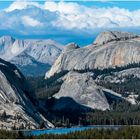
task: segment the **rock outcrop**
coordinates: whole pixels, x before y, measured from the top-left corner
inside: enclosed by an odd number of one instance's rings
[[[88,109],[108,110],[110,110],[110,106],[112,102],[126,101],[132,103],[131,101],[127,100],[128,99],[122,96],[122,95],[100,86],[96,84],[95,80],[93,78],[94,74],[90,72],[83,73],[79,73],[74,71],[71,71],[59,79],[57,80],[59,81],[63,81],[61,85],[60,84],[60,89],[55,95],[54,93],[53,97],[58,100],[53,104],[53,111],[63,110],[69,108],[69,110],[76,110],[76,108],[78,112],[77,106],[79,105]],[[53,84],[52,89],[54,85],[55,87],[55,84]],[[74,102],[75,100],[75,103],[72,103]]]
[[[49,72],[47,72],[46,77],[50,77],[54,75],[56,73],[58,73],[65,70],[81,70],[99,68],[101,69],[104,68],[119,66],[122,66],[133,63],[139,63],[140,61],[140,37],[137,35],[131,33],[117,32],[104,32],[99,35],[95,41],[94,44],[89,45],[86,47],[75,49],[70,50],[62,53],[61,54],[55,62]]]
[[[98,109],[104,110],[109,109],[109,105],[105,96],[102,90],[98,88],[98,87],[95,83],[92,78],[92,74],[90,73],[81,74],[76,72],[69,72],[68,74],[64,76],[64,83],[62,84],[60,89],[58,93],[53,96],[58,99],[62,97],[69,97],[73,99],[78,103],[87,107],[89,107],[95,109],[95,108]]]
[[[111,31],[106,31],[108,32],[103,32],[98,36],[94,42],[94,44],[98,45],[102,45],[108,43],[108,42],[117,41],[122,41],[120,40],[124,41],[130,39],[139,37],[139,36],[133,33],[125,32]]]
[[[46,125],[49,127],[53,127],[53,125],[46,120],[39,112],[36,107],[36,99],[34,98],[35,96],[32,91],[31,88],[24,77],[18,69],[12,64],[1,59],[0,60],[0,128],[3,129],[33,129],[38,128],[41,122],[46,122]]]
[[[133,63],[140,63],[140,37],[134,34],[121,32],[104,32],[99,35],[93,44],[83,48],[75,47],[77,45],[67,45],[50,70],[46,74],[46,79],[53,79],[54,81],[52,85],[52,89],[55,89],[53,97],[57,98],[57,104],[53,106],[57,111],[59,108],[63,108],[63,104],[65,106],[64,98],[71,98],[77,103],[83,106],[94,109],[105,110],[110,109],[110,104],[114,101],[121,101],[123,100],[131,103],[132,104],[136,104],[136,98],[130,99],[126,97],[111,90],[105,88],[99,85],[97,81],[105,75],[99,72],[105,68],[111,67],[113,70],[117,66],[123,68],[120,66],[125,66],[123,70],[117,71],[118,77],[116,76],[112,77],[109,75],[106,76],[106,79],[110,77],[114,80],[118,78],[119,80],[119,75],[123,75],[127,72],[130,74],[138,70],[131,70],[129,72],[128,68],[125,72],[126,65]],[[95,68],[98,68],[98,74],[94,72]],[[64,104],[59,103],[59,98]],[[115,72],[112,73],[115,75]],[[51,87],[48,88],[51,89]],[[134,67],[129,67],[132,68]],[[67,107],[67,102],[66,105]]]
[[[80,48],[77,44],[73,43],[70,43],[66,45],[64,49],[64,53],[65,52],[76,49]]]

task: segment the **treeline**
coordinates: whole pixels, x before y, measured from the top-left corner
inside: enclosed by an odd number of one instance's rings
[[[124,127],[117,129],[91,129],[83,131],[72,132],[67,134],[45,134],[37,136],[31,136],[28,138],[37,139],[140,139],[140,127],[136,126],[126,126],[128,127]]]
[[[4,130],[0,130],[0,139],[12,139],[23,138],[22,134],[15,131],[16,132],[12,131]]]
[[[44,96],[47,96],[46,91],[46,80],[44,78],[46,77],[42,76],[35,77],[29,76],[31,77],[26,77],[27,80],[33,89],[35,93],[37,98],[39,99],[40,98],[44,98]]]
[[[72,132],[67,134],[44,134],[36,136],[26,136],[20,131],[12,131],[0,130],[0,139],[140,139],[140,126],[123,126],[125,127],[115,128],[110,129],[112,128],[100,129],[88,129],[88,130]]]
[[[132,112],[134,113],[130,112],[108,112],[104,111],[106,112],[101,112],[91,113],[91,112],[86,114],[86,116],[82,121],[81,119],[81,124],[88,125],[140,125],[140,112]]]
[[[130,76],[125,77],[125,81],[120,83],[112,83],[108,81],[100,80],[97,84],[104,87],[108,89],[110,89],[116,92],[121,94],[125,97],[126,97],[132,93],[138,95],[138,98],[136,99],[140,100],[140,79],[132,75]]]
[[[98,111],[98,110],[82,112],[79,113],[78,111],[72,112],[68,110],[61,111],[57,112],[57,111],[53,112],[53,111],[49,109],[49,114],[54,114],[55,118],[51,120],[55,125],[59,127],[62,126],[66,126],[79,125],[77,124],[84,125],[104,125],[102,124],[108,125],[112,124],[113,125],[120,125],[118,124],[125,125],[140,125],[140,105],[132,105],[126,102],[115,102],[111,104],[111,110],[105,111]],[[34,88],[39,99],[41,98],[46,100],[49,96],[50,97],[59,90],[60,86],[62,83],[62,81],[58,79],[68,73],[68,71],[63,71],[61,72],[56,74],[50,78],[46,80],[42,77],[35,78],[31,77],[28,77],[28,81],[31,83]],[[132,92],[136,94],[140,95],[140,79],[132,76],[128,76],[130,77],[127,77],[125,82],[121,83],[110,83],[105,81],[101,81],[99,84],[102,86],[122,94],[123,96],[127,96],[128,92]],[[91,72],[95,73],[93,78],[95,78],[99,75],[106,74],[104,75],[109,75],[113,72],[118,72],[126,69],[140,67],[140,63],[133,63],[135,64],[130,64],[126,66],[103,69],[102,70],[97,68],[92,70],[88,69],[82,70],[73,70],[82,73],[87,72]],[[50,107],[51,106],[53,106],[53,102],[54,102],[53,98],[51,98],[50,102],[47,99],[47,104],[50,103]],[[137,98],[140,99],[140,96]]]
[[[127,102],[121,101],[123,102],[113,102],[110,106],[110,110],[103,111],[99,110],[93,110],[89,112],[85,112],[81,121],[81,124],[86,125],[140,125],[140,105],[133,105]]]
[[[66,110],[68,109],[58,111],[54,110],[56,111],[51,110],[51,106],[49,109],[49,112],[55,116],[57,116],[52,121],[53,124],[58,127],[70,127],[76,125],[80,125],[84,126],[89,125],[140,125],[140,105],[133,105],[128,102],[120,101],[116,102],[112,102],[110,106],[110,110],[103,111],[99,110],[95,110],[91,109],[84,110],[81,108],[80,107],[75,110]]]
[[[57,81],[59,78],[63,76],[67,73],[69,72],[67,71],[63,71],[59,73],[57,73],[53,76],[47,79],[45,79],[45,76],[31,77],[26,77],[27,81],[28,81],[34,90],[34,92],[35,92],[38,99],[45,99],[51,97],[53,94],[58,92],[63,81]]]
[[[34,90],[36,93],[37,97],[43,99],[45,95],[46,99],[47,97],[51,97],[54,93],[58,92],[61,84],[62,84],[63,81],[58,78],[60,78],[69,72],[68,70],[63,70],[65,71],[62,71],[58,73],[56,73],[51,77],[47,79],[45,79],[45,76],[33,77],[28,77],[26,78],[32,86]],[[132,68],[136,68],[140,67],[140,63],[132,63],[134,64],[130,64],[123,66],[120,67],[118,66],[107,68],[101,69],[97,68],[93,69],[89,69],[89,68],[81,70],[74,69],[72,70],[80,73],[90,72],[94,73],[93,79],[96,79],[97,76],[104,74],[109,75],[114,72],[118,72],[123,70]]]
[[[81,70],[74,69],[74,71],[81,73],[90,72],[94,73],[93,79],[94,77],[94,80],[97,76],[105,74],[107,75],[107,74],[111,75],[109,74],[116,72],[120,72],[120,71],[132,68],[140,68],[140,63],[131,63],[133,64],[129,64],[124,66],[117,66],[105,68],[101,68],[89,69],[89,68]]]
[[[120,128],[114,129],[109,128],[103,129],[88,129],[88,130],[72,132],[67,134],[44,134],[36,136],[26,136],[21,133],[23,132],[17,132],[2,130],[0,130],[0,139],[140,139],[140,127],[138,126],[125,126]]]

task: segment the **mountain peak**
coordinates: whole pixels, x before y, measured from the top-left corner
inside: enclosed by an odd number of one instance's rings
[[[72,43],[67,44],[64,49],[64,51],[67,51],[80,48],[76,43],[72,42]]]
[[[55,62],[53,66],[47,74],[47,77],[50,77],[57,73],[61,72],[61,70],[81,70],[88,69],[93,70],[91,69],[99,68],[99,69],[112,67],[119,66],[125,66],[129,64],[135,63],[139,63],[140,61],[140,56],[138,55],[140,50],[140,37],[137,35],[131,33],[117,32],[102,32],[97,38],[95,42],[97,47],[96,47],[92,43],[91,47],[80,48],[77,50],[73,49],[74,48],[78,48],[73,45],[72,44],[72,51],[64,51],[66,52],[60,55],[60,56]],[[68,48],[70,47],[71,49],[71,45],[69,46],[68,44]],[[109,43],[106,45],[105,43]],[[107,42],[112,42],[110,43]]]
[[[104,32],[103,32],[99,34],[94,42],[94,44],[101,45],[105,44],[112,41],[127,40],[133,38],[139,37],[139,36],[133,33],[124,32],[112,31],[106,31]]]
[[[6,35],[5,36],[1,36],[0,39],[2,39],[4,41],[14,41],[15,39],[13,37]]]

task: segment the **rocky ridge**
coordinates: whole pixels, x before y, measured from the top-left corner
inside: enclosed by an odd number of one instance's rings
[[[130,33],[126,33],[122,32],[118,33],[114,32],[107,32],[105,33],[101,33],[97,38],[94,43],[94,44],[89,45],[86,47],[70,50],[72,51],[66,51],[62,53],[61,54],[55,62],[53,66],[50,70],[51,71],[47,72],[46,77],[50,77],[54,75],[56,73],[58,73],[63,70],[77,70],[92,69],[97,68],[101,69],[106,68],[118,66],[122,66],[133,63],[137,63],[140,62],[140,54],[139,56],[140,50],[140,38],[138,35],[134,35]],[[113,37],[112,33],[114,33],[115,37],[113,39]],[[105,42],[107,43],[102,43]]]
[[[10,36],[2,36],[0,39],[0,58],[5,59],[3,60],[9,61],[17,65],[20,70],[26,75],[31,75],[38,76],[39,72],[42,76],[44,73],[45,72],[41,70],[45,69],[46,72],[51,66],[60,54],[64,46],[54,41],[49,39],[47,40],[32,40],[26,39],[28,40],[22,40],[13,38]],[[32,71],[33,66],[35,68],[33,69],[39,68],[39,71],[38,71],[34,73]],[[26,70],[27,66],[29,68]],[[25,58],[26,55],[26,60]],[[41,64],[43,65],[40,65]]]
[[[0,119],[0,128],[3,129],[32,129],[39,128],[41,122],[46,122],[46,127],[53,127],[53,125],[41,115],[36,106],[37,102],[36,101],[35,96],[31,88],[22,74],[14,65],[1,59],[0,60]]]
[[[140,56],[139,58],[140,48],[140,37],[134,34],[121,32],[104,32],[99,35],[93,44],[87,46],[83,48],[75,47],[76,45],[70,44],[65,47],[67,47],[61,54],[55,62],[51,69],[46,74],[46,79],[51,79],[51,78],[55,79],[52,85],[52,89],[56,83],[60,83],[60,87],[55,90],[53,97],[60,99],[63,97],[69,97],[79,104],[93,109],[105,110],[110,109],[110,104],[114,101],[124,101],[128,102],[132,104],[137,104],[136,97],[132,97],[131,99],[113,91],[105,88],[101,86],[96,83],[100,75],[95,79],[93,70],[96,69],[102,70],[106,68],[112,68],[126,66],[129,64],[138,63],[140,62]],[[128,70],[120,70],[120,72],[116,72],[116,78],[120,75],[128,76],[138,70]],[[53,107],[58,109],[57,105],[62,106],[62,104],[57,104]],[[111,79],[115,80],[115,76]]]

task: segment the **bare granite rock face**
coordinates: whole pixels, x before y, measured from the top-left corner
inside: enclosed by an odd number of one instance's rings
[[[42,116],[38,111],[35,106],[36,101],[34,97],[33,93],[26,80],[19,70],[12,64],[1,59],[0,60],[0,128],[3,129],[16,129],[14,128],[21,129],[33,129],[38,128],[41,122],[46,122],[46,126],[51,127],[53,127],[53,125]]]
[[[133,33],[125,32],[111,31],[105,31],[107,32],[102,32],[96,39],[94,42],[94,44],[101,45],[105,44],[112,41],[120,41],[120,40],[124,41],[130,39],[139,37],[139,36]]]
[[[64,47],[64,52],[65,52],[76,49],[80,48],[77,44],[73,43],[68,43],[70,44],[66,45],[65,49]]]
[[[109,109],[109,105],[105,96],[102,90],[100,90],[93,80],[91,76],[89,75],[92,73],[88,73],[80,74],[76,72],[70,72],[63,78],[65,79],[63,84],[62,84],[61,88],[58,93],[53,96],[57,98],[64,97],[69,97],[73,98],[76,102],[83,105],[95,109],[93,108],[104,110]]]
[[[95,81],[94,79],[93,81],[93,73],[88,72],[86,73],[80,73],[72,71],[69,71],[63,78],[62,76],[63,82],[58,93],[54,94],[53,98],[54,97],[59,100],[61,101],[61,98],[65,99],[70,98],[74,100],[77,104],[84,106],[88,108],[102,110],[109,110],[110,108],[110,102],[117,101],[125,101],[129,102],[133,104],[134,103],[135,105],[135,102],[132,102],[127,99],[120,94],[117,93],[113,91],[97,85]],[[55,105],[54,103],[53,110],[60,110],[66,107],[67,105],[69,100],[66,102],[58,103]],[[72,105],[68,107],[73,110],[77,107],[73,105]]]
[[[68,106],[70,104],[65,104],[64,99],[69,98],[73,99],[76,103],[94,109],[105,110],[110,109],[110,102],[120,100],[124,100],[133,104],[137,103],[135,98],[130,99],[122,95],[98,85],[97,81],[104,76],[93,78],[95,74],[91,71],[96,68],[102,69],[111,67],[115,69],[115,66],[125,66],[132,63],[140,63],[140,36],[131,33],[117,32],[104,32],[99,35],[93,44],[87,46],[83,48],[75,47],[75,45],[68,44],[64,50],[55,62],[51,69],[46,74],[46,79],[53,79],[52,89],[54,89],[54,97],[58,99],[56,105],[54,105],[54,110],[58,110],[64,106]],[[104,78],[112,78],[113,82],[119,80],[121,76],[123,81],[123,76],[131,75],[137,71],[137,78],[139,75],[139,68],[128,70],[123,69],[118,72],[112,74],[115,75],[109,75]],[[51,89],[51,87],[47,86]]]
[[[105,68],[118,66],[122,66],[133,63],[137,63],[140,62],[140,37],[137,35],[131,33],[117,32],[104,32],[99,35],[95,41],[94,44],[89,45],[86,47],[71,50],[62,52],[61,54],[55,62],[51,69],[47,73],[45,78],[49,77],[48,78],[52,76],[56,73],[58,73],[65,70],[75,70],[73,69],[80,70],[88,69],[101,68],[99,69]]]
[[[51,66],[60,54],[64,46],[50,39],[46,40],[40,40],[28,39],[22,40],[13,38],[10,36],[3,36],[1,37],[0,38],[0,58],[1,58],[14,64],[21,70],[24,75],[36,76],[40,75],[44,75],[45,73]],[[32,72],[34,68],[34,70],[36,71]]]

